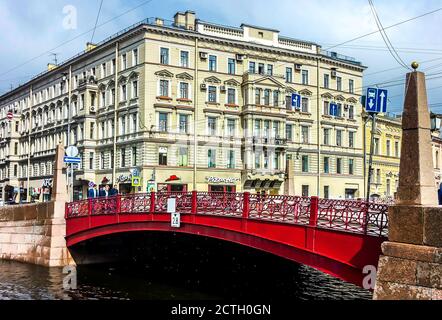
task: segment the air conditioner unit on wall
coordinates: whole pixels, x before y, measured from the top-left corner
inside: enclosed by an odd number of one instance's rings
[[[226,90],[226,86],[220,86],[220,90],[221,92],[225,92]]]
[[[206,52],[200,52],[199,55],[200,53],[200,58],[203,59],[207,59],[208,57],[208,53]]]
[[[302,66],[301,64],[295,64],[295,69],[296,71],[300,71]]]
[[[240,62],[242,62],[244,59],[244,55],[242,54],[236,54],[236,60]]]
[[[91,106],[89,110],[90,110],[91,113],[95,113],[96,111],[96,107],[95,106]]]
[[[207,89],[207,85],[203,83],[203,84],[200,85],[201,90],[206,90]]]
[[[331,72],[331,77],[335,78],[337,76],[337,72],[336,69],[332,69]]]

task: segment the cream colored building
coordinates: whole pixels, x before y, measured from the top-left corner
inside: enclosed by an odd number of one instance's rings
[[[241,191],[318,195],[322,197],[362,197],[364,187],[363,164],[364,160],[362,110],[360,102],[363,66],[352,58],[324,51],[315,43],[284,37],[276,30],[243,24],[239,27],[228,27],[196,19],[195,12],[176,13],[173,21],[150,19],[125,30],[96,45],[89,45],[87,50],[73,58],[35,77],[27,83],[0,97],[1,130],[0,153],[0,186],[4,200],[10,198],[11,190],[22,190],[21,197],[25,198],[29,188],[37,199],[49,198],[55,148],[58,140],[67,145],[68,123],[70,144],[78,147],[83,162],[74,174],[75,199],[85,198],[89,180],[98,184],[117,183],[122,192],[145,191],[152,185],[158,190]],[[301,94],[300,108],[292,107],[291,98],[293,93]],[[131,176],[139,171],[141,187],[132,187]],[[330,116],[330,103],[336,103],[336,107]],[[12,119],[8,120],[8,112],[12,113]]]

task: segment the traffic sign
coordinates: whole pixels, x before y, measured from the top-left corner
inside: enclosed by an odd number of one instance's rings
[[[295,109],[299,109],[301,105],[301,96],[299,94],[293,93],[292,96],[292,105]]]
[[[69,157],[77,157],[79,153],[78,148],[74,146],[69,146],[65,151],[65,152],[68,158]]]
[[[175,212],[171,214],[171,227],[176,228],[180,228],[180,213],[177,213]]]
[[[79,157],[71,157],[65,156],[64,158],[64,162],[67,163],[81,163],[81,158]]]
[[[330,105],[330,115],[333,116],[337,116],[338,114],[338,107],[336,103],[331,102]]]
[[[384,89],[372,88],[368,88],[367,90],[367,94],[365,104],[365,108],[367,112],[376,113],[383,112],[384,114],[387,110],[387,103],[388,91]]]
[[[377,97],[378,89],[376,88],[368,88],[367,90],[366,103],[365,108],[367,112],[378,112],[377,109]]]
[[[12,112],[8,112],[7,117],[8,120],[12,120],[14,115],[13,114]]]
[[[384,89],[378,89],[377,100],[377,108],[378,112],[383,112],[384,114],[387,110],[387,103],[388,91]]]

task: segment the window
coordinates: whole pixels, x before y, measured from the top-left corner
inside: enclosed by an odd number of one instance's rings
[[[165,65],[169,64],[169,49],[167,48],[161,48],[160,51],[160,63]]]
[[[132,158],[132,166],[136,166],[137,164],[137,149],[136,147],[132,147],[132,154],[131,152]]]
[[[274,170],[278,170],[279,168],[280,152],[275,152],[274,155],[273,164],[273,168]]]
[[[255,169],[259,169],[261,168],[261,164],[262,152],[260,151],[256,151],[255,154]]]
[[[216,120],[218,120],[214,117],[208,117],[208,135],[213,136],[217,135],[216,134],[217,129],[216,126]]]
[[[90,138],[92,141],[95,137],[95,123],[91,122],[93,123],[90,123]]]
[[[329,81],[330,77],[329,74],[324,74],[324,88],[329,88]]]
[[[264,92],[264,105],[269,106],[270,104],[270,89],[265,89]]]
[[[249,62],[249,73],[255,74],[254,73],[256,72],[255,66],[255,62]]]
[[[336,173],[338,174],[342,174],[342,158],[337,158],[336,161],[337,159],[336,166]]]
[[[279,107],[279,91],[273,91],[273,104],[275,107]]]
[[[101,67],[101,69],[102,77],[106,77],[107,73],[106,75],[106,63],[103,63]]]
[[[180,98],[183,99],[189,99],[189,84],[184,82],[180,82]]]
[[[115,57],[112,61],[112,74],[115,74],[116,66],[116,62]]]
[[[168,97],[169,95],[169,81],[167,80],[160,80],[160,96],[163,97]]]
[[[265,67],[263,63],[259,63],[258,66],[258,73],[262,75],[264,75],[265,71]]]
[[[340,77],[336,77],[336,86],[337,84],[336,90],[341,91],[342,89],[342,78]]]
[[[215,168],[216,166],[216,150],[214,149],[209,149],[208,152],[208,167],[211,168]]]
[[[336,145],[338,146],[342,146],[342,130],[336,130]]]
[[[279,121],[274,121],[273,124],[273,138],[279,138]]]
[[[227,103],[233,105],[237,104],[236,103],[236,90],[232,88],[228,88],[227,99]]]
[[[100,155],[100,169],[103,170],[105,169],[105,157],[104,152],[101,152]]]
[[[305,97],[302,97],[301,100],[301,111],[307,113],[309,112],[309,99]]]
[[[184,167],[188,166],[188,151],[187,147],[179,147],[178,152],[178,166],[180,166]]]
[[[399,142],[397,141],[395,141],[395,157],[399,157]]]
[[[122,167],[126,167],[126,149],[124,148],[122,148],[120,152],[121,154],[121,161],[120,166]]]
[[[235,134],[235,120],[233,119],[227,119],[227,135],[230,136],[234,136]]]
[[[216,103],[217,101],[217,88],[214,86],[209,86],[208,89],[208,102],[212,103]]]
[[[324,186],[324,197],[325,199],[329,199],[330,195],[329,194],[329,186]]]
[[[263,156],[264,156],[264,160],[263,167],[264,169],[268,169],[269,167],[269,157],[267,149],[264,149]]]
[[[348,118],[350,119],[354,119],[354,106],[352,105],[348,105]]]
[[[168,148],[166,147],[160,147],[159,150],[159,165],[167,166],[167,158]]]
[[[302,196],[305,197],[309,197],[309,186],[307,185],[302,185]]]
[[[132,98],[138,98],[138,81],[133,81],[132,84]]]
[[[354,80],[350,79],[349,80],[349,93],[354,93]]]
[[[302,70],[302,83],[303,85],[307,85],[309,84],[308,71],[309,70]]]
[[[286,124],[286,138],[288,141],[292,141],[293,139],[293,135],[292,133],[293,129],[293,125],[291,124]]]
[[[112,169],[114,165],[114,154],[112,150],[110,153],[110,155],[109,168]]]
[[[188,115],[180,114],[179,117],[179,129],[180,133],[185,134],[189,133],[188,132]]]
[[[255,90],[255,103],[256,105],[260,105],[261,103],[261,89],[257,88]]]
[[[286,70],[286,81],[290,83],[294,82],[293,81],[293,69],[289,67],[287,67]]]
[[[386,142],[386,155],[388,156],[392,155],[389,153],[391,152],[390,148],[391,142],[392,141],[388,140]]]
[[[329,101],[324,101],[323,108],[323,115],[328,115],[330,114],[329,110],[330,112],[329,108],[330,104]]]
[[[334,116],[338,117],[342,117],[342,105],[341,103],[337,103],[336,115]]]
[[[259,137],[261,136],[261,120],[255,120],[254,135],[254,136]]]
[[[354,159],[349,159],[348,162],[349,160],[348,165],[348,173],[351,175],[355,174],[354,173]]]
[[[348,135],[349,139],[349,148],[354,148],[355,132],[351,131],[348,132],[349,137]]]
[[[324,145],[329,145],[330,143],[330,129],[328,128],[324,128],[324,137],[323,135],[324,140],[324,142],[323,140]]]
[[[267,66],[267,75],[272,76],[273,76],[273,65],[269,64]]]
[[[216,71],[217,69],[217,57],[213,55],[209,55],[209,71]]]
[[[127,87],[125,84],[121,86],[121,96],[120,101],[126,101],[127,99]]]
[[[137,131],[137,114],[132,114],[132,131],[133,133]]]
[[[303,155],[302,158],[302,172],[306,173],[309,172],[309,160],[307,155]]]
[[[166,113],[160,112],[159,115],[159,131],[164,132],[166,132],[168,128],[168,114]]]
[[[288,110],[292,110],[292,98],[291,96],[287,96],[285,97],[285,101],[286,109]]]
[[[13,171],[14,169],[13,175],[14,173],[14,177],[17,177],[18,173],[18,165],[16,164],[15,163],[14,167]]]
[[[378,169],[376,171],[376,178],[377,184],[381,184],[381,171],[382,170]]]
[[[309,143],[309,127],[307,126],[301,126],[301,143]]]
[[[181,67],[189,68],[189,52],[187,51],[181,51],[180,56],[180,63]]]
[[[104,107],[106,104],[106,93],[107,92],[103,91],[101,93],[101,107]]]
[[[138,65],[138,49],[134,49],[133,52],[133,56],[132,54],[133,60],[132,65],[134,66]]]
[[[228,150],[227,161],[227,168],[232,169],[236,168],[235,167],[235,154],[234,150]]]
[[[379,138],[374,138],[374,153],[375,155],[379,155]]]
[[[391,195],[391,184],[390,179],[387,179],[386,182],[386,195],[389,196]]]
[[[236,67],[236,64],[235,59],[231,58],[229,58],[228,61],[228,73],[231,74],[235,74],[236,70],[235,71]]]
[[[121,70],[125,70],[127,67],[127,55],[125,54],[124,53],[121,57],[121,64],[122,62]]]
[[[330,170],[328,169],[330,169],[329,166],[330,158],[328,157],[324,157],[324,168],[323,166],[324,173],[328,174]]]

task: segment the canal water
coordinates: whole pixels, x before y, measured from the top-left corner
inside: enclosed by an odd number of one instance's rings
[[[263,299],[260,301],[301,300],[367,300],[372,298],[371,292],[339,280],[306,266],[297,264],[278,257],[248,248],[207,238],[203,241],[190,237],[159,235],[151,238],[147,243],[142,241],[143,236],[130,239],[130,245],[124,241],[125,252],[130,252],[131,259],[99,265],[77,267],[77,290],[63,290],[63,281],[64,275],[61,268],[49,268],[15,262],[0,260],[0,300],[60,300],[80,300],[84,299],[95,300],[116,299],[131,300],[135,299],[152,300],[203,300],[224,299],[228,300],[241,299]]]

